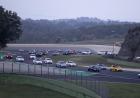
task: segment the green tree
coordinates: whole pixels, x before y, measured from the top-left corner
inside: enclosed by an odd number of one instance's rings
[[[135,55],[138,50],[140,46],[140,27],[135,27],[137,28],[131,29],[129,30],[128,33],[129,34],[128,39],[128,44],[127,42],[128,46],[129,51],[130,49],[131,54],[129,59],[132,60],[134,59]]]
[[[16,13],[9,10],[4,9],[1,5],[0,8],[0,49],[7,46],[6,45],[6,44],[17,39],[19,39],[20,36],[22,32],[21,27],[20,17],[19,16],[18,17]]]
[[[121,55],[122,53],[128,56],[129,57],[128,60],[132,61],[134,59],[137,52],[138,50],[139,52],[140,44],[140,27],[136,27],[132,29],[129,29],[128,34],[126,35],[124,43],[123,42],[122,47],[120,51],[122,52],[118,53]]]

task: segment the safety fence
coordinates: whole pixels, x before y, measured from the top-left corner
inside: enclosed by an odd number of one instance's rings
[[[108,88],[105,83],[105,82],[97,80],[96,80],[92,77],[90,76],[88,72],[79,71],[71,70],[63,68],[50,67],[45,65],[37,65],[21,63],[13,62],[0,62],[0,73],[8,73],[13,74],[28,75],[42,77],[49,79],[59,80],[64,81],[70,83],[76,84],[77,85],[88,89],[94,92],[99,95],[103,98],[108,98],[108,94],[109,92]],[[89,97],[84,97],[87,98]]]

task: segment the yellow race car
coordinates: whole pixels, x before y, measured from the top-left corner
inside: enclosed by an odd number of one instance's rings
[[[122,68],[120,66],[116,65],[112,65],[110,69],[110,71],[115,72],[121,72],[122,70]]]

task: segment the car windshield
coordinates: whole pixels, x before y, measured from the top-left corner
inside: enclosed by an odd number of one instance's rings
[[[95,65],[91,65],[88,67],[92,67],[90,68],[95,67]]]

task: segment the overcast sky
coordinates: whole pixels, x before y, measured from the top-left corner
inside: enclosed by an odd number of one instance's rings
[[[108,19],[124,21],[131,21],[140,22],[140,0],[0,0],[0,5],[1,5],[5,8],[17,12],[20,17],[24,19],[26,18],[39,19],[59,19],[67,18],[86,17],[96,17],[102,19]]]

